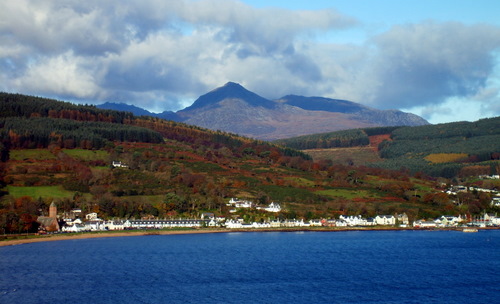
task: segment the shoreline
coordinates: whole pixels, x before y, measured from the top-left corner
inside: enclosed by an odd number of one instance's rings
[[[19,238],[0,241],[0,247],[18,245],[30,243],[45,242],[55,241],[72,240],[95,238],[123,237],[132,236],[164,235],[196,234],[213,233],[226,232],[226,230],[208,229],[200,229],[196,230],[160,230],[128,231],[99,232],[69,233],[65,233],[46,235],[37,236],[29,238]]]
[[[463,228],[422,229],[408,228],[396,228],[392,227],[382,228],[363,228],[359,227],[347,228],[341,228],[297,228],[255,229],[204,229],[182,230],[158,230],[130,231],[96,232],[79,233],[75,234],[71,233],[66,233],[38,236],[27,238],[19,238],[0,241],[0,247],[7,246],[11,246],[32,243],[70,240],[74,240],[94,238],[124,237],[133,236],[167,235],[199,234],[220,233],[243,232],[335,232],[358,231],[462,231]],[[500,227],[488,227],[486,228],[478,228],[478,230],[499,230]]]

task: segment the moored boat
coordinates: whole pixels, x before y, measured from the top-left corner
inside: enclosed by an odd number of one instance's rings
[[[478,229],[476,228],[465,228],[464,227],[463,232],[469,233],[478,232]]]

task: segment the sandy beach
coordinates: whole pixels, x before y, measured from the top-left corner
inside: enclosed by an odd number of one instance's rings
[[[70,240],[81,239],[96,238],[119,237],[134,236],[157,235],[199,234],[207,233],[211,233],[232,232],[224,229],[194,229],[192,230],[171,230],[149,231],[133,231],[113,232],[91,233],[84,233],[74,234],[70,233],[66,234],[59,234],[47,235],[29,238],[22,238],[0,241],[0,247],[5,246],[17,245],[29,243],[42,242],[55,241]]]

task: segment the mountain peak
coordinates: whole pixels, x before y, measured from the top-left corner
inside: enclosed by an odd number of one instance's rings
[[[266,108],[274,108],[276,105],[276,103],[270,100],[264,98],[248,90],[241,85],[237,83],[233,82],[227,82],[224,86],[217,88],[206,94],[201,96],[190,106],[181,111],[185,111],[197,109],[202,108],[213,105],[216,105],[220,102],[227,99],[237,99],[242,100],[252,106],[256,107],[260,106]]]
[[[243,85],[242,87],[239,83],[233,82],[228,82],[222,87],[220,88],[225,88],[226,86],[226,88],[230,87],[239,88],[243,88],[244,90]]]

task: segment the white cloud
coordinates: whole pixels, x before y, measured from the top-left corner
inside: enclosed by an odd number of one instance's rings
[[[44,94],[61,96],[66,97],[73,97],[77,99],[90,98],[95,98],[99,95],[100,89],[95,83],[94,76],[92,72],[92,68],[84,67],[88,63],[80,58],[76,57],[70,52],[58,56],[46,58],[41,58],[29,66],[25,74],[21,77],[14,80],[13,85],[33,94]]]
[[[498,98],[499,84],[495,79],[500,73],[497,60],[500,43],[500,27],[429,22],[394,27],[363,44],[335,44],[331,32],[347,30],[357,25],[357,21],[332,10],[305,11],[268,8],[257,9],[238,1],[227,0],[177,1],[98,1],[47,1],[23,0],[4,2],[0,11],[0,90],[64,98],[71,100],[128,102],[157,111],[179,109],[202,94],[229,81],[236,81],[264,97],[277,98],[287,94],[312,95],[347,99],[382,108],[414,109],[430,117],[438,117],[436,113],[450,112],[451,100],[463,102],[472,100],[481,113],[500,114]],[[316,33],[328,33],[328,43],[317,39]]]
[[[408,107],[442,102],[451,97],[466,97],[474,95],[485,86],[495,67],[495,51],[500,49],[500,28],[491,26],[481,25],[466,26],[460,23],[439,23],[428,22],[421,24],[397,26],[374,39],[374,44],[377,50],[371,63],[369,78],[364,80],[365,85],[374,105],[386,107]]]

